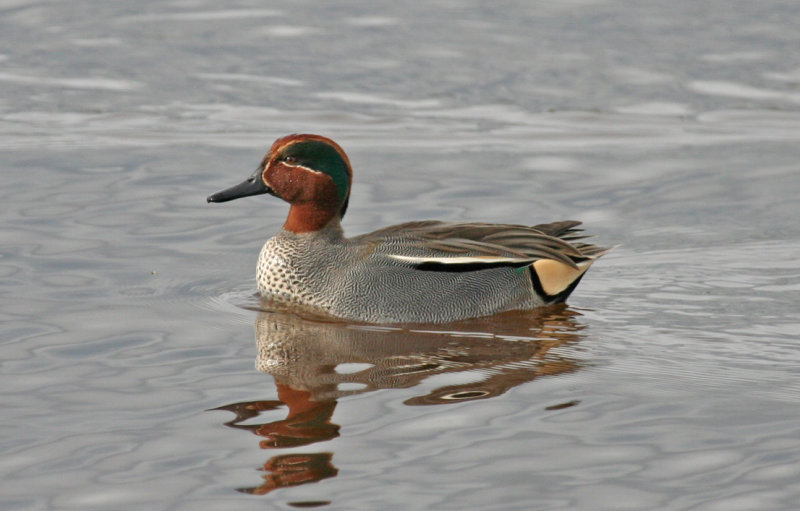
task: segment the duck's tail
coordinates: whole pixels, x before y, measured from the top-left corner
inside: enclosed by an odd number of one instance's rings
[[[531,279],[535,291],[546,303],[551,304],[564,302],[576,287],[583,276],[595,260],[607,253],[615,247],[600,247],[589,244],[574,244],[581,253],[581,257],[572,257],[575,266],[571,266],[559,261],[548,259],[541,259],[536,261],[529,266]]]

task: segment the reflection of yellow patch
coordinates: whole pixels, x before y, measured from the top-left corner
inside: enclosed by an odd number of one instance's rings
[[[577,268],[573,268],[563,263],[554,260],[546,259],[535,261],[532,266],[538,277],[544,292],[551,296],[557,295],[566,289],[591,266],[593,261],[589,260],[579,263]]]

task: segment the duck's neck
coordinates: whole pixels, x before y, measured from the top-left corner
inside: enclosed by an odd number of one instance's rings
[[[315,232],[321,231],[329,227],[332,223],[339,224],[339,216],[337,211],[328,207],[322,207],[318,204],[312,203],[307,204],[295,204],[291,205],[288,216],[284,225],[283,229],[297,234]]]

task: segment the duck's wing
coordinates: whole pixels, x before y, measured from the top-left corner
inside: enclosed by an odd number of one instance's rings
[[[410,264],[418,269],[432,271],[471,271],[499,267],[524,267],[540,260],[549,260],[564,264],[573,269],[578,269],[580,263],[600,257],[607,249],[584,243],[574,243],[584,237],[577,221],[565,221],[529,226],[506,224],[468,223],[453,223],[434,221],[406,223],[392,226],[354,238],[356,242],[373,247],[390,258]]]

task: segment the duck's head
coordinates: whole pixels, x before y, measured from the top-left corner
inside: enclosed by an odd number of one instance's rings
[[[348,157],[338,144],[323,136],[308,134],[294,134],[276,140],[254,173],[244,182],[207,197],[207,202],[224,202],[243,197],[268,193],[291,203],[290,213],[283,228],[296,233],[317,231],[330,223],[343,217],[347,208],[352,180],[352,170]]]

